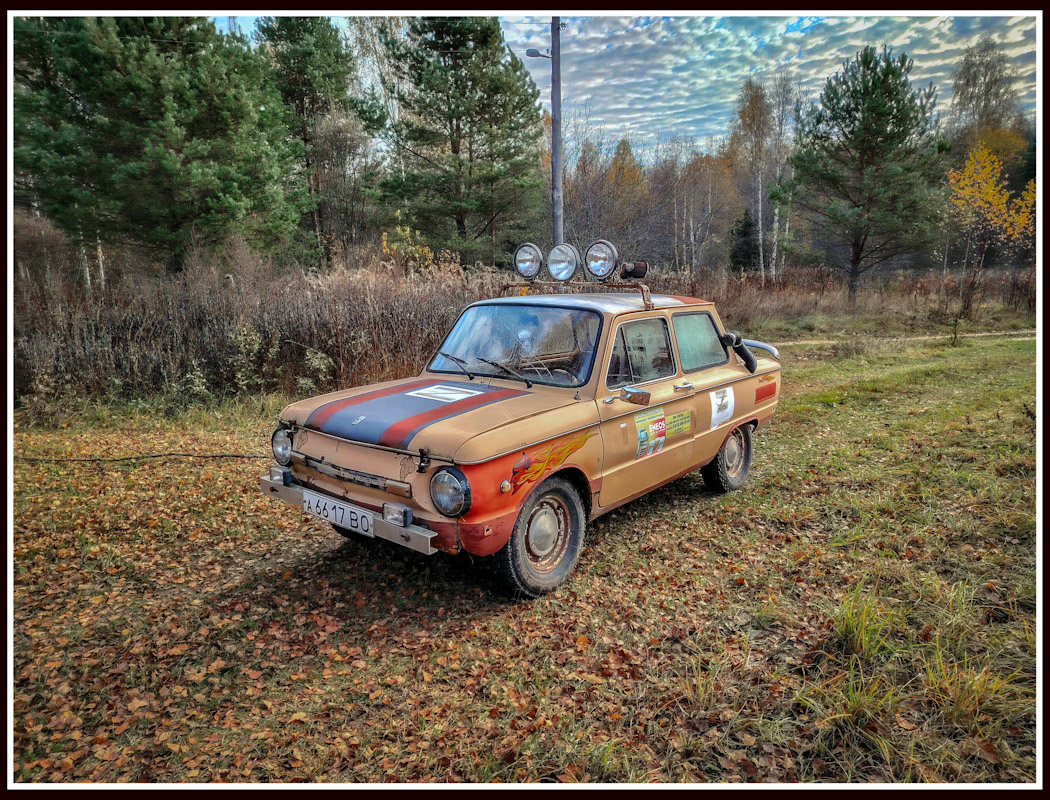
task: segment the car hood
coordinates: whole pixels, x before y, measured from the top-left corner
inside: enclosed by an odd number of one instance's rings
[[[443,378],[414,378],[382,383],[307,399],[288,406],[281,414],[282,420],[312,430],[316,430],[349,441],[403,450],[426,448],[431,455],[451,459],[461,444],[477,435],[549,410],[577,402],[570,390],[536,386],[531,389],[505,381],[476,380],[472,381]]]

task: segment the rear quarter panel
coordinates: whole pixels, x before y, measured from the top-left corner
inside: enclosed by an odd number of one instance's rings
[[[759,358],[757,372],[741,377],[739,370],[728,365],[710,376],[709,388],[700,389],[697,393],[701,399],[697,404],[697,421],[698,429],[709,433],[697,437],[695,457],[698,465],[703,466],[714,458],[732,430],[743,423],[753,423],[757,429],[769,421],[773,415],[780,396],[781,386],[780,363],[771,358]],[[727,389],[732,391],[732,416],[722,421],[715,416],[718,403],[723,400]]]

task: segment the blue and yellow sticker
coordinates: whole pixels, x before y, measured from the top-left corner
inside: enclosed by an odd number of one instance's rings
[[[688,409],[683,411],[677,412],[666,418],[666,436],[669,437],[688,432],[691,427],[692,410]]]
[[[691,417],[692,413],[690,409],[677,412],[669,416],[665,415],[664,409],[660,406],[640,412],[634,415],[637,432],[636,460],[661,452],[668,436],[673,436],[688,432],[691,427]]]

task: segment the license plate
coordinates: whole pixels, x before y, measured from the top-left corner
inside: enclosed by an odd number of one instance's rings
[[[373,513],[348,504],[304,489],[303,494],[303,509],[309,513],[323,520],[339,526],[370,537],[374,537],[373,523],[374,519]]]

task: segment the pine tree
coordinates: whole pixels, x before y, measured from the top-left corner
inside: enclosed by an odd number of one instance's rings
[[[373,93],[361,98],[353,97],[350,92],[356,76],[356,63],[348,44],[329,17],[261,17],[257,24],[256,37],[273,64],[273,79],[285,104],[295,113],[295,134],[302,145],[302,162],[310,201],[309,208],[312,231],[323,252],[322,263],[329,263],[331,255],[331,238],[320,201],[322,190],[316,145],[317,127],[321,120],[337,112],[351,113],[360,119],[367,133],[374,133],[385,124],[385,111],[379,98]]]
[[[16,19],[16,164],[30,176],[28,190],[43,209],[71,238],[93,246],[96,242],[144,244],[167,255],[177,269],[193,237],[213,244],[241,234],[254,243],[275,247],[294,232],[298,201],[287,180],[294,154],[279,96],[267,85],[265,65],[242,37],[221,35],[207,18],[160,18]]]
[[[402,158],[403,168],[390,176],[385,185],[388,197],[407,206],[413,222],[437,246],[458,250],[464,263],[484,254],[495,260],[508,254],[516,243],[513,235],[525,228],[539,203],[541,122],[537,89],[521,62],[505,48],[496,18],[422,18],[411,21],[406,41],[387,39],[387,46],[406,88],[399,96],[401,115],[395,130],[395,144]]]
[[[894,58],[886,47],[880,55],[869,45],[828,80],[817,104],[801,112],[798,121],[798,150],[790,161],[796,176],[775,191],[775,201],[783,202],[785,190],[821,231],[844,245],[849,255],[839,265],[846,271],[850,299],[855,297],[861,275],[879,264],[923,246],[928,240],[937,206],[935,181],[942,176],[942,157],[946,147],[937,134],[933,113],[935,98],[932,85],[926,90],[915,90],[907,79],[913,64],[904,54]]]
[[[731,231],[732,248],[730,254],[730,264],[734,271],[746,271],[754,269],[759,260],[759,252],[757,234],[757,227],[749,209],[745,207],[743,213],[736,221]]]

